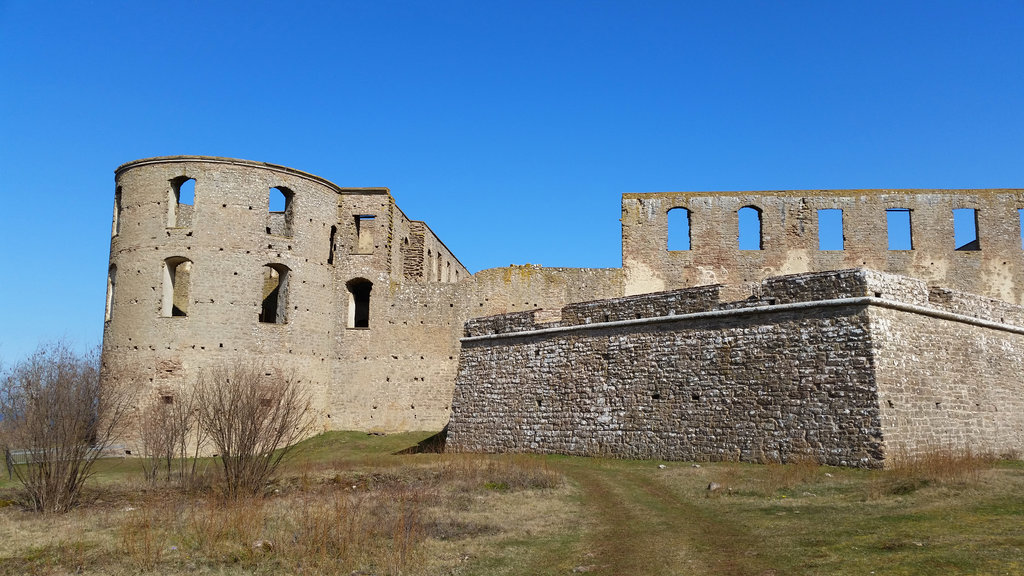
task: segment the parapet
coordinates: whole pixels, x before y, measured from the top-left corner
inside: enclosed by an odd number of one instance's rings
[[[948,289],[931,287],[922,280],[860,268],[843,270],[789,275],[770,278],[746,286],[751,295],[744,300],[722,301],[722,285],[710,285],[617,298],[569,304],[561,309],[560,319],[552,322],[547,311],[535,310],[472,319],[465,324],[465,338],[518,334],[576,327],[594,327],[634,321],[661,319],[726,311],[802,304],[859,305],[882,303],[933,310],[993,323],[1024,327],[1024,307],[981,296]]]

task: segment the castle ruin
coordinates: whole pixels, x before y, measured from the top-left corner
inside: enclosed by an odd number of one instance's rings
[[[273,164],[213,157],[177,156],[137,160],[117,167],[103,349],[105,363],[129,362],[147,374],[149,392],[171,397],[206,367],[257,356],[269,367],[295,374],[312,396],[320,428],[375,431],[438,430],[450,422],[450,443],[455,449],[548,451],[670,458],[780,458],[807,449],[833,463],[877,466],[894,446],[913,450],[940,443],[1019,451],[1022,426],[1020,363],[1024,277],[1020,228],[1024,190],[881,190],[624,194],[622,201],[622,268],[599,269],[514,266],[470,273],[424,222],[408,219],[385,188],[343,188],[314,175]],[[839,249],[819,250],[819,221],[826,216],[839,219]],[[908,245],[896,251],[887,244],[887,219],[906,222]],[[954,237],[954,217],[967,218],[975,233],[965,241]],[[737,223],[744,214],[758,225],[745,231]],[[682,250],[668,244],[672,233],[683,237]],[[737,238],[757,232],[740,251]],[[1007,438],[1003,444],[983,443],[984,438]]]

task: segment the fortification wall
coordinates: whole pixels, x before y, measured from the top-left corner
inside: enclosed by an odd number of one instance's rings
[[[1021,248],[1017,211],[1024,206],[1024,190],[888,191],[627,194],[623,198],[623,269],[544,268],[530,265],[484,270],[472,275],[424,222],[408,219],[385,188],[343,188],[314,175],[272,164],[213,157],[177,156],[139,160],[117,168],[103,356],[106,367],[142,372],[147,382],[140,394],[172,395],[210,367],[255,360],[294,377],[310,392],[321,429],[391,431],[439,429],[447,424],[458,379],[452,445],[497,450],[543,450],[653,457],[783,459],[798,451],[816,450],[831,462],[875,465],[884,454],[881,421],[901,448],[945,444],[1018,448],[1018,443],[982,441],[1020,432],[1019,384],[1018,333],[991,324],[1024,325]],[[843,209],[844,251],[817,251],[817,209]],[[897,207],[910,219],[914,249],[886,250],[885,213]],[[737,250],[737,209],[756,205],[761,223],[760,250]],[[666,212],[674,207],[689,209],[689,250],[666,251]],[[953,250],[952,209],[975,208],[980,238],[961,250]],[[864,265],[915,276],[920,280],[864,270],[765,278],[770,275]],[[894,308],[879,303],[894,302],[976,319],[969,322]],[[963,382],[979,374],[987,381],[965,391]],[[634,294],[712,282],[688,290]],[[919,378],[910,357],[929,364]]]
[[[758,285],[757,294],[741,301],[721,302],[719,285],[566,306],[558,322],[539,323],[527,312],[472,320],[466,323],[448,438],[452,451],[539,452],[692,460],[784,460],[809,453],[835,465],[879,466],[893,449],[911,452],[949,446],[1001,451],[1020,450],[1020,400],[1024,387],[1019,380],[1024,329],[991,325],[929,305],[926,282],[867,270],[850,270],[767,279]],[[988,300],[959,294],[961,313],[973,297],[983,317]],[[973,370],[984,378],[971,393],[963,382]],[[966,333],[971,339],[967,345],[957,337]]]
[[[1024,208],[1024,189],[997,189],[989,190],[846,190],[624,194],[622,200],[623,264],[627,295],[698,285],[718,283],[726,285],[731,297],[741,297],[744,284],[780,275],[864,267],[914,277],[957,290],[974,292],[1016,304],[1024,304],[1024,262],[1022,248],[1020,209]],[[842,249],[819,250],[819,209],[841,209]],[[738,211],[745,207],[757,208],[760,224],[759,249],[739,250],[740,229]],[[953,209],[973,209],[976,222],[977,242],[956,250],[954,242]],[[911,244],[898,250],[889,249],[888,210],[902,211],[891,216],[906,220],[905,231]],[[680,209],[680,219],[688,215],[688,231],[681,221],[669,229],[669,210]],[[669,232],[683,239],[668,250]],[[677,249],[688,240],[690,249]],[[897,218],[894,229],[904,227]]]
[[[871,307],[869,314],[876,365],[879,402],[888,451],[892,454],[910,454],[937,449],[967,450],[1018,455],[1024,453],[1024,380],[1024,308],[969,294],[927,287],[924,282],[908,280],[918,284],[915,296],[928,298],[928,306],[940,315],[944,312],[978,320],[973,322],[885,307]]]

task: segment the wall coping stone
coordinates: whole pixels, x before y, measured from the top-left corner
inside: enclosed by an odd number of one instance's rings
[[[877,306],[952,321],[1024,335],[1024,327],[981,319],[928,307],[882,298],[865,296],[844,298],[806,301],[738,308],[714,310],[674,315],[544,328],[524,331],[470,336],[460,338],[460,342],[469,342],[538,336],[551,334],[641,325],[672,323],[733,316],[761,314],[825,307],[860,306]]]

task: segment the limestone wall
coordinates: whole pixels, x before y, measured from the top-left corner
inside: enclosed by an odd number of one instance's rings
[[[336,221],[337,191],[330,183],[300,172],[267,165],[252,165],[217,159],[171,158],[138,162],[117,172],[116,183],[120,208],[111,243],[110,263],[116,274],[112,284],[104,335],[103,353],[106,364],[128,366],[143,373],[154,390],[171,393],[207,366],[256,357],[287,372],[295,372],[310,389],[322,389],[330,380],[329,361],[334,354],[328,337],[332,329],[333,273],[327,262],[329,226]],[[288,269],[287,300],[281,302],[286,321],[276,324],[260,322],[267,264]],[[277,227],[278,218],[268,210],[270,188],[282,187],[294,194],[290,232]],[[166,302],[169,292],[168,262],[188,261],[189,273],[175,275],[174,313]],[[194,203],[176,206],[174,194],[177,183],[194,179]],[[170,218],[172,208],[189,218]]]
[[[1024,208],[1024,189],[998,189],[990,190],[845,190],[624,194],[622,200],[623,265],[628,295],[698,285],[718,283],[733,287],[779,275],[862,267],[918,278],[953,289],[973,292],[1017,304],[1024,304],[1024,268],[1019,209]],[[844,245],[842,250],[819,250],[818,229],[820,209],[842,209]],[[761,211],[761,250],[739,250],[738,209],[750,206]],[[889,250],[886,209],[909,209],[912,249]],[[978,243],[963,250],[954,250],[953,209],[976,209]],[[689,250],[668,250],[668,211],[679,207],[689,211]],[[684,234],[681,225],[670,232]]]
[[[877,369],[877,383],[882,422],[888,453],[892,455],[909,454],[938,449],[969,450],[1020,456],[1024,451],[1024,330],[1013,332],[880,307],[872,307],[869,315]]]

